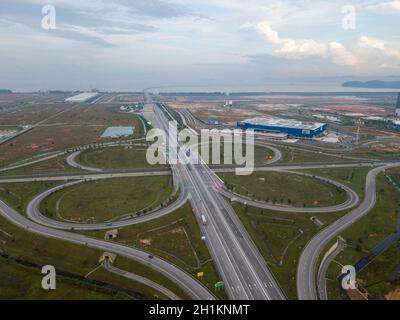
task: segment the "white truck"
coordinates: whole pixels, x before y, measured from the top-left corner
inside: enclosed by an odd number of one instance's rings
[[[207,221],[204,214],[203,215],[202,213],[201,218],[203,225],[206,225],[207,223]]]

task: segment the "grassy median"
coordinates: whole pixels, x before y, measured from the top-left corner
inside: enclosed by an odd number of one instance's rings
[[[172,184],[171,177],[167,176],[150,176],[148,177],[122,178],[101,180],[83,183],[57,191],[44,200],[41,205],[41,212],[49,217],[60,220],[91,223],[107,221],[120,217],[132,215],[143,214],[156,208],[161,204],[167,202],[171,195],[172,191]]]
[[[342,203],[346,200],[347,195],[343,190],[325,182],[309,177],[288,173],[264,172],[255,172],[248,176],[238,176],[233,173],[224,173],[219,175],[227,187],[237,193],[252,197],[256,199],[274,204],[278,204],[299,207],[322,207],[334,205]]]

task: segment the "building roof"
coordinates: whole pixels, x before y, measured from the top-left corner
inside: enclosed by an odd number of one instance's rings
[[[85,92],[65,99],[66,102],[85,102],[92,98],[93,98],[99,94],[96,92]]]
[[[242,121],[241,122],[241,123],[245,123],[253,125],[272,126],[277,127],[288,128],[292,128],[306,130],[315,130],[327,124],[323,123],[313,122],[302,122],[297,120],[287,119],[283,119],[261,118],[252,118],[254,119],[249,119]]]

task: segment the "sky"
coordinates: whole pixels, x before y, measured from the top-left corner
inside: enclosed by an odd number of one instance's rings
[[[140,90],[147,87],[172,86],[254,85],[269,82],[284,82],[321,81],[354,77],[361,79],[400,78],[400,1],[386,1],[360,0],[356,1],[284,0],[270,1],[260,0],[19,0],[0,0],[0,87],[23,91],[59,89],[68,90],[84,90],[95,88],[102,90]],[[55,28],[42,28],[53,21],[46,10],[41,11],[46,4],[55,8]]]

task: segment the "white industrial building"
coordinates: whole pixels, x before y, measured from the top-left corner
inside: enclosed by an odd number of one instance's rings
[[[99,94],[96,92],[85,92],[68,98],[64,101],[69,102],[86,102],[91,99],[97,96]]]

